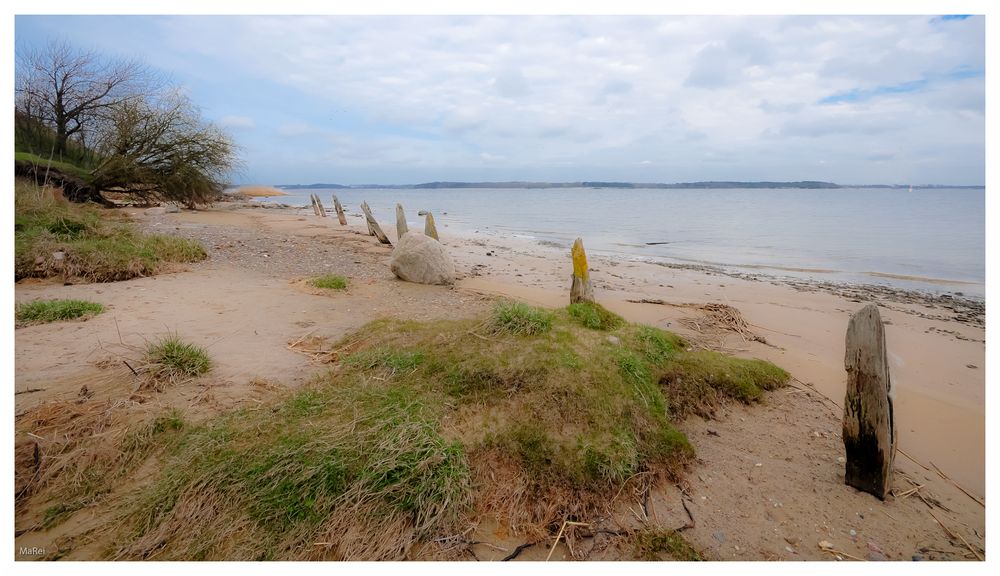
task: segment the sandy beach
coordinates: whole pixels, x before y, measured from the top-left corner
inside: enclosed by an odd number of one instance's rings
[[[817,543],[827,541],[847,559],[972,559],[985,548],[985,507],[957,487],[983,499],[985,488],[985,314],[981,302],[888,289],[779,280],[763,275],[734,275],[704,268],[667,266],[595,256],[590,261],[597,300],[626,319],[677,332],[699,346],[772,361],[793,374],[791,386],[769,393],[761,406],[726,405],[712,420],[690,417],[682,426],[699,454],[684,483],[654,491],[645,518],[673,528],[693,523],[686,535],[709,559],[835,559]],[[442,242],[454,260],[459,279],[454,287],[426,286],[397,281],[387,267],[391,249],[368,236],[361,216],[349,208],[347,226],[338,225],[336,217],[320,218],[303,208],[265,208],[237,202],[168,214],[128,209],[143,229],[198,239],[210,253],[207,260],[152,277],[116,283],[65,285],[45,280],[17,283],[16,300],[83,297],[108,305],[110,311],[87,321],[31,326],[16,330],[16,411],[18,415],[47,401],[73,399],[85,380],[97,394],[112,397],[123,392],[102,376],[101,361],[159,335],[174,331],[209,349],[217,363],[212,378],[168,390],[149,401],[159,406],[175,406],[199,417],[262,403],[328,369],[289,345],[317,336],[334,341],[376,318],[436,319],[469,317],[487,310],[496,298],[511,298],[548,308],[567,305],[571,266],[568,249],[484,233],[455,236],[445,215],[435,215]],[[869,300],[879,305],[884,320],[894,388],[900,451],[896,458],[895,491],[920,490],[883,502],[844,486],[840,407],[845,391],[844,338],[848,317]],[[109,508],[99,504],[88,518],[73,518],[50,531],[20,531],[16,545],[63,545],[69,558],[91,558],[100,545],[81,536]],[[700,305],[723,303],[739,309],[753,333],[737,333],[715,324]],[[491,544],[473,547],[479,559],[498,559],[522,542],[477,528],[477,538]],[[303,280],[327,272],[350,277],[350,289],[333,297],[309,286]],[[15,528],[24,530],[43,512],[31,509],[18,514]],[[542,560],[549,551],[535,545],[517,558]],[[396,241],[390,214],[377,214],[391,240]],[[572,554],[561,544],[554,558]],[[421,225],[412,206],[411,228]]]

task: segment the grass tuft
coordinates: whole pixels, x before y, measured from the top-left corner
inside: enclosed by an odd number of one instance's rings
[[[312,286],[323,289],[343,290],[347,288],[349,280],[345,277],[333,274],[327,274],[322,276],[314,278],[309,282]]]
[[[165,382],[172,383],[185,378],[194,377],[205,373],[211,369],[211,361],[207,353],[203,348],[182,341],[176,335],[162,338],[157,341],[148,344],[145,357],[151,377],[157,382]]]
[[[709,417],[721,397],[733,398],[744,403],[750,403],[760,401],[764,392],[784,385],[790,376],[786,371],[769,362],[756,359],[744,359],[727,356],[709,351],[696,351],[683,354],[674,359],[660,376],[660,383],[672,399],[671,407],[676,417],[692,413]]]
[[[570,316],[586,327],[593,330],[612,331],[624,325],[625,321],[619,316],[609,311],[599,304],[595,303],[575,303],[569,305],[568,309]]]
[[[102,304],[81,300],[65,299],[63,300],[42,300],[19,304],[15,308],[16,322],[21,325],[45,323],[86,317],[88,318],[103,312],[104,308]]]
[[[523,335],[528,336],[541,334],[549,331],[552,327],[553,315],[548,311],[521,303],[508,301],[498,303],[494,309],[489,324],[490,333],[495,334]]]
[[[667,559],[682,561],[698,561],[703,560],[702,556],[679,532],[672,530],[663,530],[647,529],[638,532],[631,536],[634,557],[639,560],[654,561],[663,559],[660,554],[665,554]]]

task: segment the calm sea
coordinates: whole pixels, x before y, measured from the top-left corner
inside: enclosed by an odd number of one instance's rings
[[[588,252],[660,262],[710,265],[738,271],[832,281],[861,282],[940,292],[961,292],[970,296],[983,296],[985,276],[985,189],[858,189],[844,188],[831,190],[767,189],[473,189],[393,190],[377,189],[289,190],[289,196],[261,200],[309,205],[308,194],[315,191],[332,211],[331,194],[337,194],[347,210],[358,213],[360,201],[367,200],[384,227],[394,225],[396,201],[404,204],[411,227],[421,225],[417,210],[433,211],[437,224],[459,232],[513,236],[569,247],[575,237],[582,236]]]

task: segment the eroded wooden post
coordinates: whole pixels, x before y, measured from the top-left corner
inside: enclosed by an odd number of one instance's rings
[[[432,213],[428,212],[427,211],[425,219],[425,225],[424,234],[435,239],[435,240],[439,240],[438,234]]]
[[[405,216],[404,210],[401,204],[397,202],[396,209],[396,216],[397,238],[401,238],[408,231],[408,227]]]
[[[388,238],[384,233],[378,223],[375,219],[367,202],[364,202],[360,205],[362,210],[368,223],[370,231],[376,236],[380,243],[392,245]]]
[[[336,195],[333,195],[332,198],[335,210],[337,214],[340,225],[347,225],[346,215],[345,214],[343,208],[338,199]]]
[[[896,430],[893,415],[893,401],[884,330],[878,309],[874,304],[868,304],[850,318],[846,335],[845,366],[848,376],[844,407],[843,436],[846,453],[845,483],[884,500],[890,491],[896,443]]]
[[[327,217],[327,214],[323,205],[318,195],[316,195],[315,198],[316,204],[318,208],[319,214],[322,217]]]
[[[573,274],[572,279],[570,298],[571,303],[586,302],[595,303],[592,285],[589,275],[589,269],[586,255],[581,238],[577,238],[574,243],[572,249]]]
[[[314,193],[310,193],[310,197],[311,203],[314,213],[316,216],[320,216],[319,208],[318,208],[316,195]]]

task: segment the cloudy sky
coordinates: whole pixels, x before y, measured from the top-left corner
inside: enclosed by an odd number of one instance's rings
[[[507,180],[672,182],[702,180],[827,180],[842,183],[985,183],[985,42],[983,17],[940,16],[730,17],[465,17],[17,16],[14,24],[18,50],[56,39],[119,56],[137,56],[185,86],[206,117],[226,127],[242,147],[245,170],[236,180],[249,183],[409,183],[439,180],[494,181]]]

